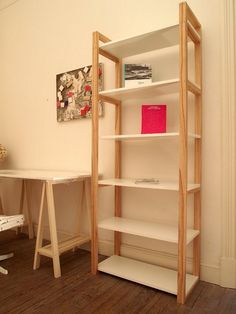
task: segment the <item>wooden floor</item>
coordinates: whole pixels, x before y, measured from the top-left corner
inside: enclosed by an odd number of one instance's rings
[[[1,265],[7,268],[10,274],[6,275],[0,275],[0,313],[25,313],[64,313],[68,314],[77,313],[83,314],[96,313],[120,313],[124,314],[129,313],[220,313],[225,314],[232,313],[236,314],[236,290],[222,288],[218,286],[201,282],[197,286],[187,301],[185,305],[177,305],[175,296],[101,273],[95,276],[90,274],[90,256],[89,252],[79,250],[62,255],[61,259],[62,273],[62,277],[54,280],[51,260],[47,258],[42,258],[42,265],[40,270],[32,271],[34,244],[34,240],[29,240],[24,236],[16,236],[12,231],[0,233],[0,254],[7,251],[14,251],[15,256],[7,261],[2,261]]]

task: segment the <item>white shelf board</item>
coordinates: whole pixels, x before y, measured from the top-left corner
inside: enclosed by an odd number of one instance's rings
[[[173,294],[177,295],[177,272],[166,268],[157,266],[134,260],[124,257],[114,255],[103,261],[98,265],[98,270],[112,275],[116,276],[148,286],[157,289]],[[186,295],[188,293],[198,280],[197,276],[186,274]]]
[[[179,191],[179,186],[178,182],[165,182],[161,181],[158,183],[135,183],[135,179],[122,179],[113,178],[109,179],[103,179],[98,181],[98,184],[101,185],[118,186],[136,188],[144,188],[153,189],[164,190],[175,191]],[[190,183],[192,184],[188,184],[188,192],[200,188],[200,184]]]
[[[101,136],[101,139],[106,140],[139,140],[150,139],[163,138],[167,138],[178,137],[180,133],[176,132],[172,132],[170,133],[162,133],[144,134],[133,134],[117,135],[113,135]],[[194,138],[200,138],[200,136],[198,135],[193,133],[189,133],[188,136]]]
[[[173,79],[162,81],[155,82],[148,84],[140,86],[130,87],[125,87],[114,89],[99,92],[99,95],[113,98],[114,99],[122,101],[137,98],[141,96],[143,98],[148,97],[148,98],[157,96],[158,95],[162,95],[174,93],[178,93],[179,91],[179,80],[180,79],[177,78]]]
[[[101,45],[100,48],[106,51],[119,58],[124,58],[129,56],[136,55],[150,51],[154,50],[161,49],[177,45],[179,42],[179,25],[174,25],[172,26],[153,31],[143,34],[131,37],[109,42]]]
[[[178,243],[178,228],[174,226],[164,224],[149,222],[145,222],[140,220],[136,220],[118,217],[111,217],[102,221],[98,225],[99,228],[108,230],[117,231],[134,235],[150,238],[163,241],[174,243]],[[187,229],[187,245],[199,234],[199,230]]]

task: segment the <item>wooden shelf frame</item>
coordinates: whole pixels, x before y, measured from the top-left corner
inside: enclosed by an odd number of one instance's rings
[[[188,294],[196,283],[200,275],[200,243],[201,197],[200,187],[201,181],[201,143],[202,83],[201,58],[202,53],[201,42],[201,25],[185,1],[179,4],[179,25],[177,25],[179,38],[171,44],[165,42],[155,49],[160,49],[174,45],[179,44],[179,79],[164,83],[156,82],[147,87],[137,89],[141,92],[150,90],[154,87],[174,87],[173,92],[179,92],[179,145],[180,149],[179,156],[179,181],[177,190],[179,194],[178,243],[178,268],[173,277],[176,281],[176,287],[172,292],[157,285],[153,287],[176,294],[178,303],[184,303]],[[121,182],[121,144],[122,140],[121,123],[121,101],[133,93],[136,89],[131,89],[121,88],[121,57],[141,53],[132,48],[129,52],[115,54],[116,46],[120,44],[125,45],[129,40],[132,44],[140,39],[151,41],[147,38],[155,34],[164,34],[158,31],[119,41],[113,42],[108,38],[98,32],[93,32],[93,60],[92,127],[92,182],[91,191],[92,195],[91,199],[92,219],[92,243],[91,247],[92,273],[96,274],[98,269],[103,271],[145,284],[150,285],[137,279],[113,273],[113,270],[108,270],[99,264],[98,266],[98,229],[97,219],[98,201],[98,187],[106,184],[105,180],[98,180],[98,125],[99,121],[98,112],[98,105],[99,99],[115,105],[115,145],[115,180]],[[194,164],[194,180],[195,188],[190,189],[194,194],[194,229],[199,233],[193,240],[193,273],[190,286],[188,276],[186,272],[187,221],[187,199],[189,194],[189,188],[187,180],[188,172],[188,92],[194,93],[195,101],[195,126],[194,149],[195,153]],[[99,93],[98,88],[98,76],[99,54],[111,60],[115,63],[116,89]],[[187,52],[189,39],[193,41],[195,54],[195,83],[188,80],[188,63]],[[121,188],[122,184],[113,184],[111,181],[106,183],[115,187],[115,207],[114,214],[115,218],[121,217]],[[115,259],[115,264],[123,263],[123,259],[120,255],[121,235],[121,228],[114,229],[115,236],[114,241],[114,256],[119,257]],[[172,31],[176,31],[176,26],[163,30]],[[104,44],[99,45],[100,41]]]
[[[201,93],[202,89],[201,52],[201,25],[187,4],[184,2],[179,4],[179,20],[180,28],[179,39],[180,43],[179,47],[180,77],[179,108],[179,148],[180,146],[179,155],[179,229],[178,233],[179,237],[178,242],[178,278],[177,301],[183,304],[186,298],[186,249],[187,211],[188,187],[187,179],[188,177],[188,91],[193,91],[194,87],[188,80],[188,38],[192,39],[194,44],[195,62],[195,83],[200,87],[195,93],[195,131],[200,137],[195,139],[194,170],[194,183],[201,185],[201,111],[202,100]],[[194,240],[193,249],[193,274],[199,278],[200,276],[200,235]],[[200,189],[194,195],[194,229],[200,230],[201,210],[201,194]]]
[[[98,88],[99,54],[100,54],[109,59],[115,63],[115,84],[116,88],[121,88],[121,60],[108,52],[106,52],[99,48],[99,42],[108,43],[110,39],[98,32],[93,32],[93,59],[92,66],[93,70],[92,87],[93,92],[92,95],[92,157],[92,172],[91,195],[91,225],[92,229],[91,240],[91,270],[93,274],[97,274],[98,264],[98,250],[97,227],[98,192],[98,140],[99,128],[98,124],[99,118],[98,109],[99,93]],[[115,100],[109,97],[105,97],[103,100],[115,105],[115,134],[121,134],[121,103],[119,100]],[[120,178],[121,174],[121,142],[115,142],[115,178]],[[121,215],[121,187],[116,186],[115,189],[115,216],[120,217]],[[120,255],[121,235],[119,232],[115,232],[114,237],[115,245],[114,253]]]

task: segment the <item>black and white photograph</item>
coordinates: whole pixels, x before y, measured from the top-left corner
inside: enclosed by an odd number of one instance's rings
[[[152,82],[152,69],[150,64],[125,64],[124,67],[124,77],[125,87],[140,85],[149,84]]]

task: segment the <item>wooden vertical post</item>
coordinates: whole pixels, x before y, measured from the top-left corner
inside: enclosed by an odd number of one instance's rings
[[[22,214],[23,214],[24,201],[25,195],[25,185],[24,180],[22,180],[21,185],[21,189],[20,202],[20,206],[19,213]],[[19,234],[20,232],[21,229],[22,231],[22,227],[18,227],[17,230],[17,232],[15,233]]]
[[[121,141],[115,141],[115,178],[120,178],[121,176]],[[116,135],[121,134],[121,102],[120,102],[115,105],[115,133]],[[120,218],[121,214],[121,187],[116,186],[115,189],[115,216]],[[121,234],[122,233],[114,231],[114,254],[116,255],[120,255],[121,238]],[[120,61],[115,63],[116,84],[116,88],[122,87],[121,86],[121,61],[119,60]]]
[[[78,226],[77,224],[78,229],[77,230],[78,234],[80,233],[81,219],[84,208],[85,198],[86,198],[85,193],[85,178],[84,180],[80,182],[81,193],[80,206],[78,208]]]
[[[119,141],[115,141],[115,178],[120,178],[121,176],[121,142]],[[121,103],[117,103],[115,107],[115,134],[121,134]],[[115,216],[120,217],[121,215],[121,187],[115,187]],[[115,63],[116,84],[116,88],[122,87],[121,86],[121,63],[120,61]],[[116,255],[120,255],[121,237],[121,233],[119,232],[115,232],[114,235],[115,239],[114,252]]]
[[[28,226],[29,239],[33,239],[34,238],[34,234],[32,218],[31,207],[31,184],[30,186],[31,181],[27,180],[23,180],[24,182],[25,187],[24,188],[26,200],[26,210],[27,214]]]
[[[2,196],[1,189],[0,187],[0,214],[3,214],[4,213],[2,201]],[[1,181],[0,183],[1,184]],[[0,186],[1,188],[1,185]]]
[[[187,183],[188,175],[187,171],[188,169],[187,165],[188,153],[188,143],[187,139],[188,129],[188,97],[187,92],[188,70],[187,38],[187,8],[186,3],[180,3],[180,58],[179,56],[180,64],[180,86],[179,113],[179,131],[180,135],[179,148],[179,215],[178,242],[178,284],[177,299],[178,303],[184,303],[186,295],[186,238],[187,216]]]
[[[25,184],[23,179],[22,182],[21,189],[20,204],[20,209],[19,213],[22,214],[23,214],[24,199],[25,195]]]
[[[3,214],[4,213],[3,208],[1,194],[0,196],[0,214]]]
[[[40,206],[39,214],[38,227],[36,240],[35,251],[33,267],[34,270],[38,269],[40,265],[40,255],[38,251],[42,246],[43,242],[44,221],[44,216],[45,210],[44,206],[45,198],[45,182],[43,182],[42,185],[41,199]]]
[[[98,80],[99,74],[98,76],[99,66],[99,33],[94,31],[93,36],[93,47],[92,78],[92,171],[91,194],[91,270],[93,274],[97,274],[98,258],[98,247],[97,222],[98,197],[98,134],[99,130],[98,119],[98,103],[99,99],[98,90]]]
[[[201,121],[202,111],[202,93],[198,94],[200,95],[195,95],[195,133],[201,136],[199,137],[201,138],[195,139],[195,149],[194,170],[194,182],[200,184],[201,184],[201,145],[202,125]],[[195,77],[196,85],[197,83],[202,91],[202,51],[201,40],[195,46]],[[193,246],[193,274],[199,277],[200,275],[200,235],[194,239]],[[199,191],[194,194],[194,229],[200,230],[201,224],[201,192]],[[200,37],[201,38],[201,33],[199,29]]]
[[[83,183],[84,185],[85,201],[86,212],[87,214],[88,220],[88,224],[90,232],[90,238],[91,236],[91,201],[90,197],[91,197],[90,193],[91,189],[91,180],[87,178],[86,178]]]
[[[55,207],[54,202],[53,185],[51,181],[47,181],[46,184],[46,191],[47,201],[48,211],[49,225],[51,242],[52,254],[53,263],[54,275],[55,278],[59,278],[61,276],[61,272],[59,254],[58,240],[57,233],[56,222]]]

